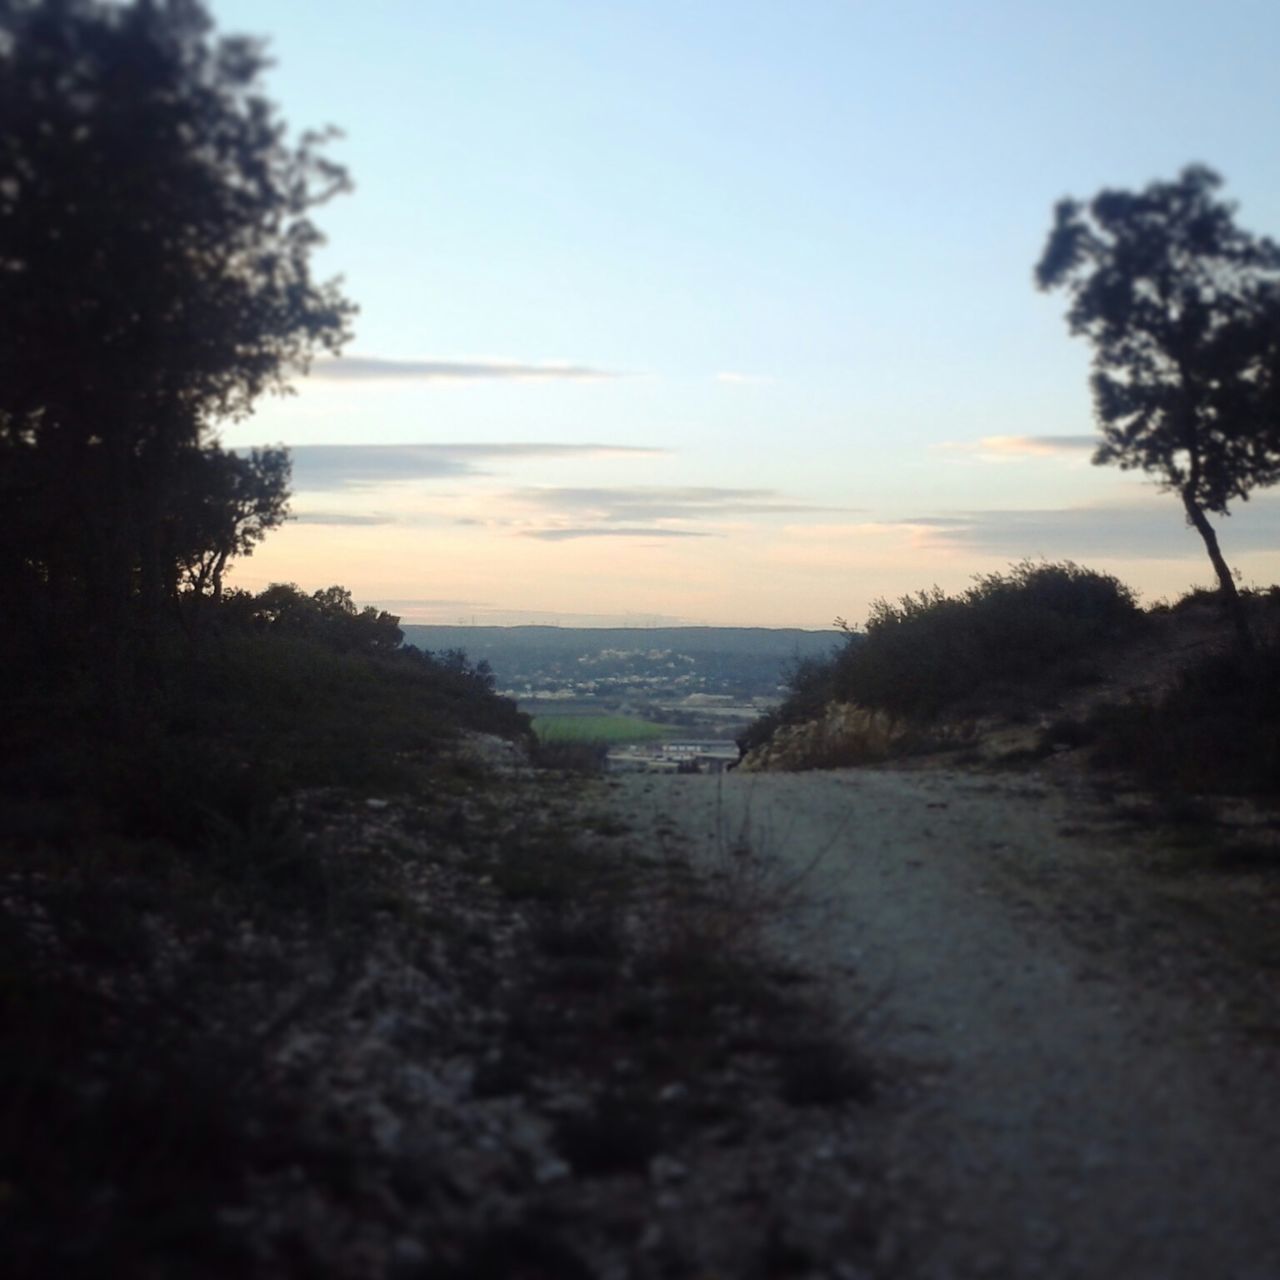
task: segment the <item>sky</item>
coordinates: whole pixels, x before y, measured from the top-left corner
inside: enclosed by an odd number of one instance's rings
[[[1191,161],[1218,169],[1245,229],[1280,236],[1280,7],[1271,0],[1084,0],[1079,4],[901,1],[462,3],[368,0],[358,8],[292,0],[210,0],[219,32],[266,36],[276,61],[265,86],[291,128],[339,127],[331,154],[350,169],[356,189],[316,212],[328,242],[314,260],[319,277],[339,276],[360,310],[347,351],[221,433],[228,447],[286,443],[294,453],[293,519],[233,570],[236,586],[339,584],[410,622],[831,626],[836,616],[860,623],[871,601],[938,584],[951,590],[1024,558],[1069,559],[1119,575],[1150,601],[1211,581],[1211,568],[1177,501],[1141,474],[1093,466],[1088,345],[1067,335],[1062,295],[1037,293],[1031,278],[1058,198],[1172,178]],[[1280,490],[1238,506],[1219,529],[1225,553],[1247,584],[1280,581]]]

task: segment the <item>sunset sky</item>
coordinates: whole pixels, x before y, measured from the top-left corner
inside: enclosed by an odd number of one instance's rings
[[[950,589],[1023,557],[1069,558],[1117,573],[1152,599],[1210,579],[1209,564],[1175,501],[1139,475],[1090,466],[1089,348],[1067,336],[1061,296],[1037,294],[1031,279],[1057,198],[1173,177],[1192,160],[1219,169],[1246,229],[1280,235],[1280,6],[1272,0],[1109,0],[1105,3],[745,3],[436,3],[372,0],[357,8],[291,0],[211,0],[220,31],[266,35],[278,61],[267,87],[295,131],[332,122],[346,133],[332,153],[350,167],[357,189],[317,215],[330,240],[316,263],[362,308],[347,354],[222,434],[228,446],[285,443],[294,451],[294,519],[234,571],[238,586],[339,584],[412,622],[829,626],[837,614],[859,623],[871,599],[938,583]],[[1251,584],[1280,580],[1280,489],[1244,505],[1220,529],[1227,557]]]

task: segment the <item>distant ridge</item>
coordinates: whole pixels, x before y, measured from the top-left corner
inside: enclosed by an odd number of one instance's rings
[[[433,652],[461,648],[473,662],[488,661],[502,687],[537,676],[558,675],[566,679],[585,665],[599,666],[599,655],[626,653],[634,656],[624,665],[632,674],[647,671],[656,677],[672,666],[666,659],[641,657],[656,654],[683,655],[689,671],[707,680],[706,689],[734,690],[743,694],[773,694],[787,669],[801,659],[828,656],[845,638],[839,630],[819,631],[792,628],[664,627],[573,628],[544,625],[504,626],[440,626],[404,624],[405,642]]]
[[[597,652],[608,648],[674,648],[685,653],[727,653],[757,656],[825,656],[844,638],[842,631],[789,628],[685,626],[659,627],[578,628],[539,624],[512,626],[402,624],[406,643],[433,650],[463,647],[474,660],[485,658],[489,652],[517,648],[559,653]]]

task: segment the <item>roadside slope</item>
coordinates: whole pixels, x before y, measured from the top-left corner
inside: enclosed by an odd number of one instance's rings
[[[912,1277],[1099,1277],[1270,1280],[1280,1276],[1280,1091],[1273,1054],[1240,1039],[1208,987],[1197,986],[1159,918],[1130,913],[1108,875],[1125,861],[1111,853],[1117,836],[1087,797],[1032,781],[959,774],[852,770],[794,775],[625,779],[613,791],[620,809],[635,826],[706,849],[746,836],[754,848],[805,874],[802,908],[779,930],[779,946],[826,969],[862,1040],[892,1064],[904,1083],[901,1108],[885,1138],[885,1161],[902,1211],[897,1230],[898,1264]]]

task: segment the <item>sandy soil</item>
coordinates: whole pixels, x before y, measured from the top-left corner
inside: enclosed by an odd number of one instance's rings
[[[1242,1034],[1236,1012],[1209,976],[1214,958],[1177,922],[1145,907],[1124,869],[1133,857],[1113,818],[1085,789],[1030,776],[851,770],[825,773],[617,779],[612,800],[637,831],[718,854],[744,837],[786,874],[804,872],[800,902],[777,924],[777,945],[830,977],[836,1010],[896,1081],[883,1141],[883,1162],[901,1212],[889,1233],[886,1272],[937,1280],[975,1276],[1145,1280],[1276,1280],[1280,1275],[1280,1086],[1275,1049]]]

